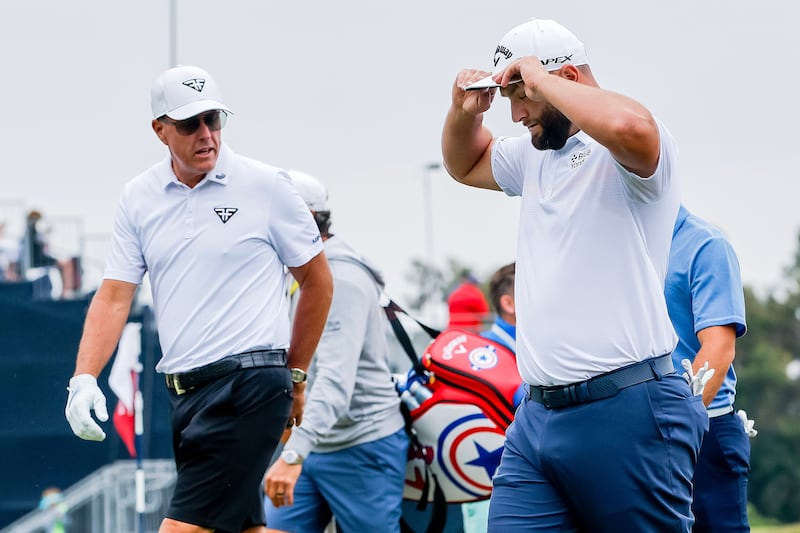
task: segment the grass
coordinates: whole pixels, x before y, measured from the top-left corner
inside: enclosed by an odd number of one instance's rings
[[[776,519],[768,517],[762,516],[752,504],[748,502],[748,517],[751,527],[751,533],[800,533],[800,523],[786,524],[782,524]]]

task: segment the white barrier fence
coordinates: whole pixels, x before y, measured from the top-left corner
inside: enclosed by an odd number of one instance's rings
[[[144,533],[157,532],[165,514],[173,491],[176,475],[174,462],[170,460],[145,460],[142,465],[145,481],[144,512],[136,513],[136,461],[118,461],[100,469],[63,492],[61,503],[46,510],[36,510],[24,516],[0,531],[0,533],[49,533],[53,531],[63,531],[67,533]],[[60,521],[64,529],[53,529],[53,524]]]

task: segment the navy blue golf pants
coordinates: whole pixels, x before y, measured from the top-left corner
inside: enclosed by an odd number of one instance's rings
[[[696,520],[693,533],[733,533],[750,531],[747,515],[747,486],[749,471],[750,445],[749,436],[745,433],[743,423],[735,413],[731,412],[725,415],[710,419],[709,431],[703,442],[694,476],[694,499],[692,507]]]
[[[708,428],[708,417],[700,396],[693,396],[686,381],[676,373],[620,390],[616,396],[584,404],[558,409],[549,409],[536,401],[524,400],[509,428],[500,466],[494,478],[489,517],[489,531],[508,533],[525,531],[638,532],[690,532],[694,519],[691,511],[692,477],[703,437]]]

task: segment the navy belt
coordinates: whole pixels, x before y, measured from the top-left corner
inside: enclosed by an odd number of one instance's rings
[[[547,409],[557,409],[591,402],[615,396],[622,389],[649,381],[675,372],[670,353],[632,364],[594,377],[584,381],[562,386],[527,386],[527,399],[543,404]]]
[[[265,350],[250,351],[238,354],[227,356],[220,360],[186,372],[173,374],[165,374],[167,388],[174,391],[180,395],[240,369],[275,366],[287,366],[286,350],[281,349]]]

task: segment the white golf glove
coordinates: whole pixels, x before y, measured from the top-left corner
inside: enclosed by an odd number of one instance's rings
[[[91,416],[91,410],[94,410],[96,418],[102,422],[108,421],[108,415],[105,396],[99,388],[95,377],[89,374],[81,374],[72,377],[69,382],[68,390],[69,394],[65,410],[67,420],[74,434],[84,440],[101,441],[105,439],[106,434]]]
[[[689,384],[694,395],[702,395],[705,385],[715,373],[715,369],[709,369],[707,360],[704,364],[695,374],[693,370],[691,361],[688,359],[682,359],[681,364],[686,371],[683,376]]]
[[[736,413],[742,422],[746,433],[751,438],[755,437],[759,433],[754,427],[754,420],[748,419],[746,411],[740,409]]]

